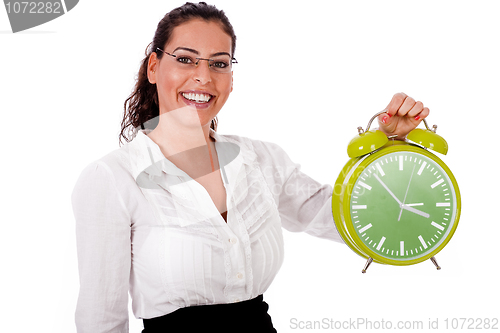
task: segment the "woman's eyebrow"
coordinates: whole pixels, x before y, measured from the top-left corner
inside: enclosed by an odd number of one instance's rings
[[[224,55],[226,55],[230,57],[232,56],[227,52],[218,52],[216,53],[211,55],[211,57],[214,57]]]
[[[196,50],[190,48],[184,47],[178,47],[171,53],[174,53],[179,50],[182,50],[187,51],[193,53],[197,55],[199,55],[199,52]],[[227,52],[218,52],[213,54],[209,56],[212,57],[214,57],[224,55],[226,55],[230,57],[232,56]]]
[[[193,49],[185,47],[178,47],[171,53],[175,53],[178,50],[183,50],[194,53],[198,55],[199,55],[199,52]]]

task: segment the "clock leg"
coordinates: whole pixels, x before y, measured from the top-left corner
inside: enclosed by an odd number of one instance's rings
[[[435,258],[436,257],[431,257],[430,259],[433,264],[435,265],[437,270],[440,270],[441,268],[438,264]]]
[[[363,274],[367,272],[366,271],[370,265],[373,261],[373,258],[369,257],[365,265],[363,270],[362,271]]]

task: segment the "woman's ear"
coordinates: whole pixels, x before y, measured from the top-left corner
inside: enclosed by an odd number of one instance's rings
[[[149,58],[148,62],[147,71],[147,75],[148,79],[151,84],[155,84],[156,82],[156,72],[158,65],[158,59],[156,53],[157,52],[152,52]]]

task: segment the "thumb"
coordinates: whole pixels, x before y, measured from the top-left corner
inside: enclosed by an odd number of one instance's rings
[[[385,113],[380,114],[378,117],[379,125],[382,126],[389,126],[394,123],[394,118],[391,114],[387,113],[387,109],[384,109]]]

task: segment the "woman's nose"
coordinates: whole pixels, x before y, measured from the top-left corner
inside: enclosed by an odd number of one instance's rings
[[[199,82],[204,85],[212,81],[211,76],[211,71],[209,67],[209,61],[206,59],[199,59],[195,68],[193,77],[195,81]]]

